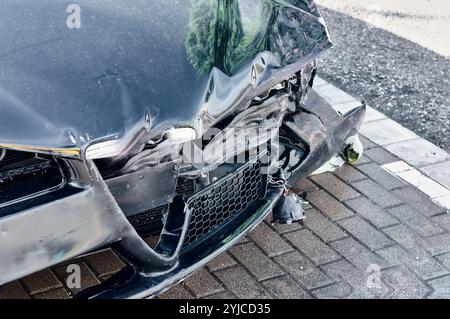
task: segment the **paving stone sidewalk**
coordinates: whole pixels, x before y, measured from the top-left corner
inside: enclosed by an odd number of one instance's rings
[[[364,140],[365,147],[371,151],[357,167],[345,166],[335,172],[309,178],[294,186],[297,192],[307,192],[312,208],[307,211],[307,218],[304,224],[297,223],[284,226],[272,225],[269,217],[262,224],[228,252],[220,256],[178,286],[163,294],[158,298],[404,298],[450,298],[450,217],[445,209],[433,203],[421,192],[381,170],[374,160],[389,156],[370,141]],[[78,291],[65,288],[65,266],[61,265],[4,286],[0,288],[0,298],[67,298]],[[82,270],[83,288],[95,285],[125,266],[111,251],[104,251],[96,255],[85,257],[77,261]],[[380,282],[376,277],[379,266]]]
[[[405,161],[405,157],[394,144],[401,142],[401,136],[415,143],[424,143],[400,130],[394,141],[385,144],[382,138],[393,138],[389,135],[379,136],[377,142],[362,137],[366,152],[360,163],[354,167],[346,165],[334,172],[311,177],[295,185],[294,189],[299,193],[305,192],[312,207],[308,209],[306,222],[283,226],[271,224],[270,216],[241,242],[175,287],[161,295],[157,298],[379,298],[450,298],[450,217],[448,209],[439,205],[413,185],[388,173],[382,166],[386,164]],[[65,265],[61,265],[0,287],[0,298],[68,298],[78,290],[67,289]],[[98,284],[125,266],[112,251],[107,250],[100,253],[82,258],[76,261],[82,268],[82,289]],[[437,170],[450,160],[439,152],[439,159],[424,157],[422,162],[413,166],[440,176],[446,169]],[[385,121],[384,117],[369,110],[368,121]],[[335,105],[345,108],[355,101],[346,101],[342,95],[343,101]],[[370,129],[365,126],[362,133],[370,136]],[[439,198],[443,198],[448,195],[439,193]]]
[[[227,253],[221,256],[178,286],[163,294],[158,298],[450,298],[450,216],[446,209],[435,204],[420,191],[382,170],[374,160],[385,157],[386,153],[368,140],[364,140],[367,149],[372,150],[372,157],[366,156],[357,167],[345,166],[335,172],[309,178],[295,186],[297,192],[308,192],[308,199],[313,207],[307,211],[307,218],[303,224],[298,223],[287,226],[272,225],[269,218],[246,238]]]

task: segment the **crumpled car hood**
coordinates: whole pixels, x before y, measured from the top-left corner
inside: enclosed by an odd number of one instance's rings
[[[243,105],[245,101],[296,72],[323,51],[331,46],[327,30],[313,2],[309,0],[209,0],[172,1],[160,0],[77,0],[81,10],[81,29],[69,29],[66,24],[68,2],[48,0],[1,0],[0,5],[0,99],[0,147],[56,153],[68,156],[82,156],[88,146],[106,139],[121,141],[134,138],[140,132],[158,131],[174,125],[187,125],[201,130]]]

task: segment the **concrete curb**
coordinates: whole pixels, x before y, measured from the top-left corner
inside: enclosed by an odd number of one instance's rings
[[[445,208],[450,210],[450,155],[439,147],[420,137],[416,134],[368,105],[367,110],[367,115],[360,132],[362,135],[388,152],[402,160],[400,161],[381,166],[392,174],[414,186],[427,195],[436,203]],[[337,111],[344,113],[361,104],[359,100],[320,78],[316,77],[314,85],[315,91],[329,102]]]

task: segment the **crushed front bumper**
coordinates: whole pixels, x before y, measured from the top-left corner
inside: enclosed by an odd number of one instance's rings
[[[34,206],[8,213],[0,213],[0,285],[106,246],[111,246],[128,263],[127,267],[98,286],[84,291],[77,296],[81,298],[142,298],[154,296],[171,287],[230,247],[260,223],[272,211],[285,189],[279,185],[268,182],[263,196],[241,211],[197,244],[189,247],[184,246],[192,213],[189,209],[168,220],[161,236],[159,247],[151,248],[135,230],[118,204],[93,162],[89,161],[84,163],[76,160],[64,161],[65,170],[71,185],[40,199]],[[307,176],[335,155],[343,151],[348,140],[356,135],[365,115],[365,107],[361,106],[344,115],[337,114],[327,103],[311,90],[304,112],[299,113],[285,123],[291,130],[291,134],[306,142],[309,148],[308,155],[292,174],[288,182],[292,183]]]

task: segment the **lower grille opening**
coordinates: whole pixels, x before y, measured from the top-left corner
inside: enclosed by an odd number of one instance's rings
[[[177,181],[176,192],[173,203],[177,203],[184,202],[191,211],[191,218],[184,243],[185,247],[199,240],[218,229],[223,225],[251,206],[255,202],[265,196],[267,184],[267,176],[261,172],[263,166],[258,162],[251,162],[242,166],[233,172],[229,172],[221,177],[215,182],[197,193],[195,193],[195,181],[190,179],[181,178]],[[182,210],[183,208],[174,204],[168,204],[128,217],[129,220],[141,237],[146,239],[150,246],[155,247],[160,235],[168,214],[171,214],[171,209]]]
[[[163,228],[165,214],[167,213],[169,206],[165,204],[164,206],[158,207],[139,214],[128,217],[128,219],[133,226],[139,234],[143,237],[148,237],[157,236]]]
[[[154,247],[154,242],[157,242],[165,222],[166,215],[171,207],[171,205],[164,205],[135,215],[129,216],[128,219],[139,235],[152,243],[150,246]],[[177,183],[174,200],[175,203],[177,198],[187,198],[193,195],[195,191],[195,183],[193,179],[179,178]]]
[[[195,191],[195,184],[194,180],[185,178],[179,178],[177,184],[175,193],[177,198],[178,197],[187,197],[193,195]]]

